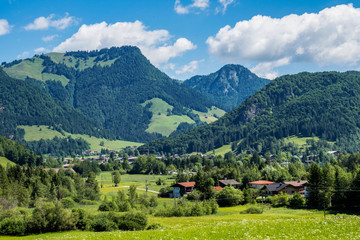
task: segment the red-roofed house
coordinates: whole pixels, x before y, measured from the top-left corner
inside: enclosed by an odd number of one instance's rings
[[[218,191],[222,190],[223,188],[219,186],[215,187],[213,187],[213,190]]]
[[[263,187],[274,183],[275,182],[264,180],[256,180],[258,181],[249,182],[249,186],[252,188],[260,189],[263,188]]]
[[[194,182],[179,182],[181,183],[177,183],[173,185],[172,184],[173,192],[174,193],[170,193],[170,198],[179,197],[181,197],[190,192],[193,191],[196,183]]]

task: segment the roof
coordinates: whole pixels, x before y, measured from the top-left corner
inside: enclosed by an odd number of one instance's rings
[[[217,187],[213,187],[213,191],[214,190],[218,191],[224,189],[222,187],[218,186]]]
[[[258,185],[267,185],[272,184],[275,182],[264,180],[256,180],[258,181],[249,182],[249,184]]]
[[[220,180],[218,181],[224,185],[226,185],[226,186],[231,184],[232,185],[240,185],[240,183],[233,179],[230,179],[226,180]]]
[[[296,188],[297,187],[305,187],[303,186],[309,182],[305,180],[300,180],[302,181],[290,181],[284,182],[284,183],[292,186]]]
[[[185,187],[194,187],[196,183],[194,182],[181,182],[173,185],[179,185]]]
[[[268,189],[268,191],[272,192],[276,192],[281,190],[287,186],[288,186],[288,184],[282,183],[272,183],[274,184],[270,184],[263,187]]]

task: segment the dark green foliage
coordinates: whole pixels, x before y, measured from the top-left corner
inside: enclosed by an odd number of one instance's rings
[[[242,191],[236,189],[232,187],[226,187],[224,188],[216,194],[216,200],[220,207],[224,207],[235,206],[240,204],[243,203],[244,199],[244,195],[243,195]]]
[[[62,129],[71,133],[90,134],[94,136],[106,136],[106,134],[96,125],[94,121],[88,118],[83,114],[71,107],[59,101],[55,100],[45,93],[34,86],[27,82],[11,78],[0,68],[0,104],[1,102],[0,111],[0,134],[7,137],[15,136],[19,141],[22,137],[15,128],[19,125],[45,125],[52,126],[58,129]]]
[[[6,235],[21,236],[25,234],[26,228],[27,227],[26,224],[25,220],[21,218],[6,218],[1,221],[0,222],[0,235]]]
[[[213,200],[208,200],[200,202],[195,202],[195,203],[187,201],[186,199],[181,199],[176,205],[170,206],[166,206],[162,208],[157,210],[154,215],[156,216],[167,217],[180,217],[199,216],[215,214],[217,212],[219,205]]]
[[[43,160],[41,156],[37,156],[32,152],[27,149],[22,145],[15,142],[4,137],[0,136],[0,155],[1,157],[5,157],[9,160],[15,163],[22,165],[34,166],[43,164]]]
[[[289,202],[289,206],[292,208],[301,208],[305,206],[305,199],[298,193],[294,193],[290,199]]]
[[[70,136],[66,137],[68,138],[64,138],[54,137],[52,140],[48,139],[46,140],[42,139],[38,141],[29,141],[24,143],[28,149],[33,150],[37,155],[44,154],[49,154],[53,156],[74,156],[74,157],[78,154],[80,155],[82,152],[90,148],[90,144],[82,138],[78,138],[74,139]]]
[[[102,66],[98,64],[80,71],[77,65],[73,68],[61,63],[57,64],[44,54],[39,57],[43,60],[44,72],[64,76],[71,81],[64,87],[59,81],[48,81],[44,84],[36,80],[28,81],[40,88],[53,97],[79,110],[88,117],[96,122],[101,128],[109,130],[109,137],[114,137],[121,139],[143,142],[162,137],[160,134],[145,132],[149,125],[152,114],[149,110],[150,106],[142,107],[142,103],[153,98],[160,98],[174,107],[171,114],[182,115],[189,115],[195,122],[200,123],[198,115],[192,117],[190,109],[206,112],[213,104],[203,96],[191,88],[173,80],[155,67],[143,56],[138,48],[126,46],[120,48],[116,47],[88,52],[84,51],[68,52],[64,56],[73,56],[78,60],[87,60],[91,57],[96,57],[95,62],[115,60],[110,66]],[[6,68],[13,65],[5,65]],[[90,130],[87,134],[93,134]],[[73,129],[79,131],[81,129]]]
[[[359,131],[360,121],[360,74],[356,72],[339,73],[335,72],[325,72],[321,73],[302,73],[294,75],[288,75],[277,78],[253,95],[248,98],[237,107],[212,124],[200,127],[167,139],[159,139],[143,146],[144,149],[151,149],[157,152],[183,153],[190,152],[205,152],[241,140],[236,151],[253,149],[259,152],[276,152],[276,147],[279,139],[294,135],[305,137],[317,136],[325,140],[334,141],[345,151],[355,151],[359,145],[352,139],[359,139],[353,135]]]
[[[139,211],[132,211],[121,215],[114,213],[109,215],[109,219],[111,219],[117,226],[119,230],[133,230],[131,231],[140,230],[144,230],[147,225],[148,221],[147,215]]]
[[[252,73],[246,68],[240,65],[226,65],[218,71],[206,76],[195,76],[185,81],[184,84],[189,86],[213,101],[218,107],[229,111],[240,104],[240,103],[270,82],[269,80],[261,78]]]

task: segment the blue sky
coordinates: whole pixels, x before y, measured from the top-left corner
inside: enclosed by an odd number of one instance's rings
[[[178,79],[186,79],[194,75],[211,73],[228,63],[242,64],[263,77],[273,78],[277,76],[305,71],[333,71],[360,70],[360,2],[334,0],[330,1],[300,0],[283,1],[255,0],[248,1],[242,0],[112,0],[93,1],[89,0],[54,0],[50,1],[46,0],[0,0],[0,62],[9,62],[16,59],[30,57],[35,54],[54,51],[85,50],[99,49],[105,47],[127,45],[137,45],[151,62],[172,77]]]

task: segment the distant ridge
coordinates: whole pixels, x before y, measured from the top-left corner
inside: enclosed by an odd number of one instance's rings
[[[191,87],[216,103],[218,107],[222,108],[229,111],[240,104],[240,103],[270,82],[268,79],[260,78],[248,69],[240,65],[229,64],[224,66],[216,72],[205,76],[195,76],[185,81],[184,84]]]

